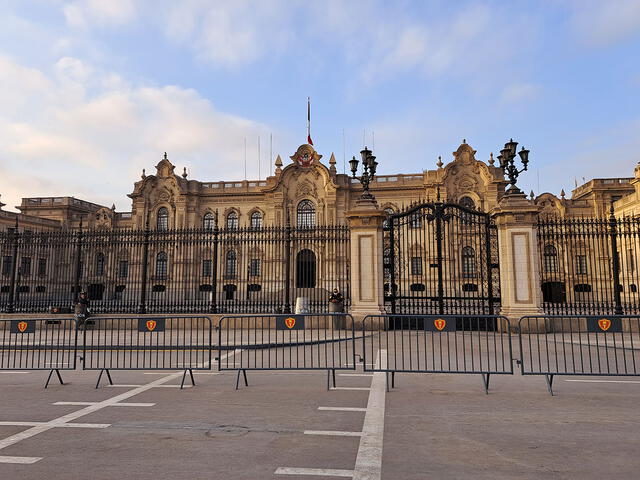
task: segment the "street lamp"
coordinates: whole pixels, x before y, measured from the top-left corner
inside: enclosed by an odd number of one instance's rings
[[[508,175],[510,186],[506,193],[509,194],[519,194],[523,192],[516,186],[516,184],[519,174],[527,170],[528,170],[528,158],[529,150],[527,150],[523,147],[519,152],[517,152],[520,157],[523,168],[519,170],[516,166],[514,160],[516,156],[516,147],[519,144],[511,139],[505,145],[497,158],[500,163],[500,167],[505,175]]]
[[[363,191],[361,198],[370,200],[374,200],[374,196],[369,191],[369,184],[374,178],[378,163],[375,156],[372,155],[372,151],[366,147],[360,152],[362,160],[363,172],[361,176],[356,176],[358,168],[359,162],[354,156],[349,162],[352,174],[352,178],[355,178],[359,180],[363,187]]]

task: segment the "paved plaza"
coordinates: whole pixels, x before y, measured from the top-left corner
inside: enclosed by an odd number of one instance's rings
[[[360,364],[355,371],[337,371],[337,389],[326,390],[326,371],[248,372],[249,386],[235,390],[236,372],[196,372],[196,386],[179,390],[182,371],[112,371],[115,386],[94,388],[98,371],[62,372],[66,385],[60,386],[54,379],[48,389],[42,389],[47,372],[0,372],[0,478],[5,479],[206,479],[297,479],[330,478],[391,479],[637,478],[640,467],[637,403],[640,393],[640,381],[633,377],[557,377],[555,383],[556,397],[548,394],[544,377],[524,377],[519,374],[492,376],[489,395],[485,395],[481,375],[396,374],[396,388],[387,393],[384,373],[364,373]]]

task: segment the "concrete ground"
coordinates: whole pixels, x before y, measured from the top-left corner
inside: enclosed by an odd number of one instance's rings
[[[62,372],[66,386],[53,381],[46,391],[43,387],[47,372],[0,372],[0,479],[192,479],[311,479],[315,478],[418,479],[466,478],[479,479],[606,479],[640,478],[640,419],[637,407],[640,396],[640,379],[633,377],[556,377],[556,397],[549,396],[543,376],[492,375],[490,393],[485,395],[480,375],[396,374],[396,389],[385,392],[385,375],[364,373],[360,364],[356,371],[337,371],[337,389],[328,391],[326,371],[248,372],[249,386],[235,390],[236,373],[211,371],[196,374],[196,387],[178,389],[183,372],[112,371],[115,386],[94,389],[98,371]]]

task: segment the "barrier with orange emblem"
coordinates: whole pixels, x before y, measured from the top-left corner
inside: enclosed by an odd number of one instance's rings
[[[382,330],[368,336],[363,336],[363,358],[365,371],[384,372],[391,376],[390,386],[395,388],[395,373],[426,373],[481,374],[484,388],[488,394],[490,374],[513,374],[512,347],[509,322],[507,318],[494,315],[371,315],[364,318],[364,330]]]

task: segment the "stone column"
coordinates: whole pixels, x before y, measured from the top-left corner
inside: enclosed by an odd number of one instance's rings
[[[355,208],[345,213],[350,227],[350,265],[351,305],[350,312],[354,319],[357,328],[361,328],[363,318],[368,314],[378,315],[384,312],[383,273],[383,241],[382,226],[386,217],[385,212],[379,209],[375,200],[359,199],[355,204]]]
[[[508,318],[511,324],[512,329],[517,326],[520,318],[527,315],[538,315],[542,313],[541,307],[542,303],[540,277],[540,267],[537,234],[537,220],[540,208],[529,201],[523,193],[515,194],[504,194],[504,196],[492,211],[498,230],[501,300],[500,314]],[[544,326],[543,320],[537,328],[532,321],[531,326],[537,329]]]

